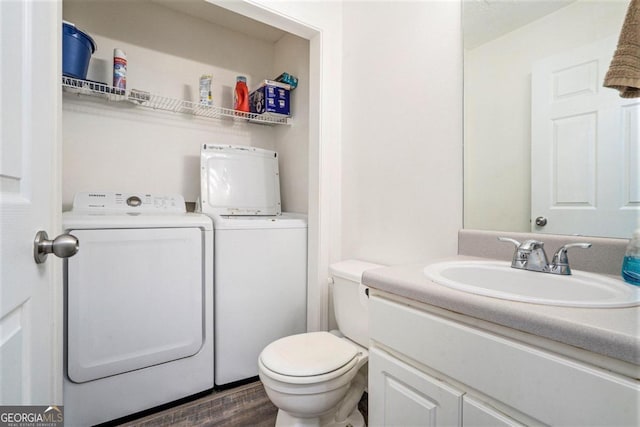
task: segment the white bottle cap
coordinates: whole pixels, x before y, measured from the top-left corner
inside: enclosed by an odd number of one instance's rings
[[[114,51],[113,56],[115,57],[119,57],[125,59],[126,59],[126,53],[122,50],[118,48],[115,48]]]

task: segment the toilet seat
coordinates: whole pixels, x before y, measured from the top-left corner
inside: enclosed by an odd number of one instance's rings
[[[351,369],[356,365],[362,354],[361,350],[356,345],[327,332],[315,332],[284,337],[268,345],[260,355],[259,362],[266,374],[275,379],[291,383],[307,384],[325,381],[338,377]]]

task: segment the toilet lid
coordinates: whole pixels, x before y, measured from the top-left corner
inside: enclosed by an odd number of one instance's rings
[[[265,367],[272,371],[282,375],[299,377],[321,375],[336,370],[350,362],[358,353],[358,348],[352,344],[327,332],[314,332],[285,337],[268,345],[261,354],[260,358]]]

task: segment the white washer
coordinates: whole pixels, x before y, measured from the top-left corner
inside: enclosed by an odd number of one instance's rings
[[[213,388],[213,264],[213,229],[211,219],[205,215],[186,213],[184,199],[178,195],[166,196],[97,192],[76,194],[72,211],[63,213],[63,228],[79,239],[80,248],[77,254],[65,261],[65,350],[64,385],[65,426],[86,426],[112,420]]]
[[[204,144],[201,151],[201,211],[213,218],[215,231],[214,284],[215,385],[221,386],[258,376],[258,356],[264,347],[278,338],[306,331],[307,247],[307,226],[306,215],[281,212],[280,203],[278,158],[275,152],[252,147]]]

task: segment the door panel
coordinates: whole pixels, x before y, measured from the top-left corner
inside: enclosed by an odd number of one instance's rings
[[[68,375],[73,382],[85,382],[194,355],[199,351],[203,343],[204,312],[203,308],[204,284],[202,233],[198,228],[178,228],[174,229],[138,229],[70,230],[82,243],[81,252],[67,261],[68,310]]]
[[[55,236],[59,231],[60,183],[58,173],[60,150],[60,75],[61,3],[56,1],[0,1],[0,176],[0,333],[0,405],[27,404],[49,405],[62,403],[61,360],[62,296],[61,281],[61,261],[51,256],[45,264],[36,265],[33,254],[33,240],[38,229]]]
[[[597,116],[594,112],[570,117],[564,117],[553,121],[554,135],[552,156],[554,181],[553,182],[553,205],[558,206],[575,206],[596,207],[596,165],[595,161]]]

